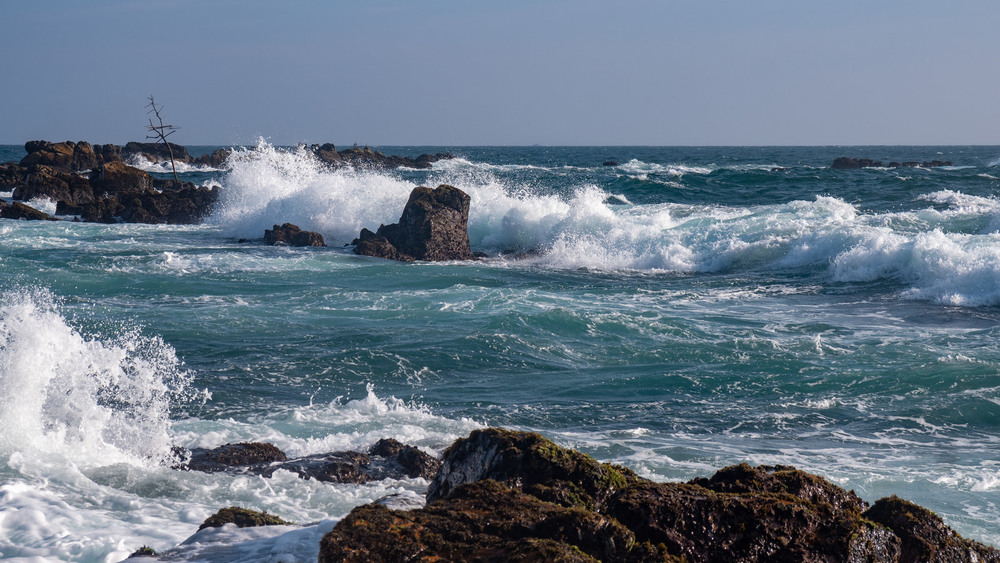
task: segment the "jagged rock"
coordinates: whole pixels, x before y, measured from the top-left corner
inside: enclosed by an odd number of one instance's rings
[[[355,508],[321,542],[320,561],[468,560],[661,561],[778,561],[835,562],[1000,561],[999,550],[960,538],[929,511],[897,499],[884,499],[871,508],[856,495],[815,476],[787,466],[732,466],[709,478],[683,483],[655,483],[622,468],[599,463],[581,453],[562,448],[536,434],[488,429],[474,432],[445,450],[442,466],[428,492],[428,506],[403,512],[372,504]]]
[[[901,561],[972,563],[982,561],[999,561],[1000,557],[997,550],[963,538],[944,524],[940,517],[925,508],[894,496],[877,500],[873,506],[864,513],[863,517],[889,528],[901,541]]]
[[[486,479],[492,479],[523,490],[544,500],[591,509],[601,508],[612,494],[640,480],[631,470],[623,467],[599,463],[589,456],[573,450],[562,448],[538,434],[490,428],[472,432],[468,438],[458,440],[444,452],[441,468],[429,487],[427,495],[428,503],[444,498],[457,486]]]
[[[20,220],[40,220],[57,221],[58,219],[32,207],[16,201],[10,204],[0,201],[0,218]]]
[[[14,199],[24,201],[42,197],[48,198],[54,201],[65,201],[78,204],[87,203],[94,201],[94,195],[92,187],[88,178],[75,172],[59,170],[47,165],[35,164],[26,168],[21,167],[10,175],[15,183],[12,190]]]
[[[366,452],[349,451],[318,454],[291,459],[271,444],[251,443],[228,444],[214,449],[195,448],[189,452],[174,452],[179,458],[188,457],[187,461],[175,465],[176,469],[260,475],[270,477],[275,471],[282,470],[293,472],[303,478],[335,483],[365,483],[376,480],[413,478],[420,477],[428,480],[434,477],[441,464],[438,460],[412,446],[405,445],[391,439],[382,439]]]
[[[266,512],[261,512],[233,506],[235,507],[224,508],[208,518],[199,526],[199,530],[210,527],[220,527],[228,523],[234,524],[239,528],[278,525],[292,525],[293,523],[284,520],[274,515],[271,515]]]
[[[433,190],[425,187],[414,188],[404,208],[398,223],[380,226],[376,234],[366,229],[353,243],[357,254],[407,261],[415,259],[433,261],[475,259],[470,249],[468,234],[468,217],[470,198],[465,192],[452,186],[442,184]]]
[[[303,231],[297,226],[289,223],[285,223],[281,225],[274,225],[272,230],[265,230],[264,238],[267,243],[272,245],[307,246],[314,246],[319,247],[326,246],[322,235],[318,233],[310,231]]]
[[[492,481],[487,480],[458,487],[448,500],[410,511],[395,511],[375,503],[356,508],[321,540],[319,562],[379,562],[444,560],[451,561],[556,561],[571,562],[626,561],[635,547],[635,538],[631,532],[613,520],[597,513],[550,503]],[[663,560],[655,549],[643,553],[647,560]]]
[[[363,169],[385,169],[401,167],[424,169],[432,167],[434,162],[441,160],[455,158],[451,153],[422,154],[415,158],[392,155],[386,155],[369,147],[352,147],[338,152],[333,144],[328,143],[320,145],[316,144],[310,146],[310,150],[323,162],[334,167],[348,166]]]

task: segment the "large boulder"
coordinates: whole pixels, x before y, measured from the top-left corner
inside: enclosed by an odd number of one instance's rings
[[[322,540],[319,561],[473,560],[640,561],[738,561],[837,562],[1000,561],[1000,551],[960,537],[929,511],[897,499],[883,499],[869,509],[863,499],[817,476],[785,466],[731,466],[710,477],[685,483],[659,483],[638,477],[627,469],[599,463],[583,454],[560,447],[539,435],[498,429],[478,430],[446,449],[441,467],[428,492],[428,506],[405,512],[371,504],[356,508]]]
[[[373,234],[369,231],[354,241],[356,254],[401,260],[425,260],[429,261],[466,260],[475,258],[471,252],[468,235],[468,218],[470,198],[465,192],[452,186],[443,184],[434,189],[419,186],[412,191],[398,223],[380,226],[377,232]]]
[[[145,191],[152,187],[152,179],[149,174],[139,169],[127,165],[120,161],[115,161],[104,164],[91,172],[90,177],[91,183],[96,193],[112,193],[134,191]]]

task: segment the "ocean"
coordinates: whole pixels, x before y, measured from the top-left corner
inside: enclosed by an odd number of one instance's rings
[[[314,561],[320,537],[355,506],[390,495],[418,500],[428,483],[415,479],[346,486],[307,481],[281,470],[269,478],[171,470],[170,447],[212,447],[239,441],[269,441],[292,456],[368,447],[383,437],[395,438],[435,454],[476,428],[492,425],[531,431],[658,481],[688,480],[736,463],[795,465],[855,491],[868,502],[894,494],[930,508],[966,538],[1000,544],[1000,147],[374,147],[387,154],[455,153],[429,170],[354,171],[325,169],[305,150],[260,144],[237,150],[221,170],[181,167],[182,179],[221,187],[221,201],[204,224],[193,226],[0,221],[0,558],[30,561],[119,561],[144,544],[179,561]],[[469,232],[472,249],[491,256],[477,262],[399,263],[354,255],[346,245],[363,229],[396,222],[412,187],[456,185],[471,196]],[[265,511],[296,522],[296,526],[195,532],[204,518],[231,504]],[[286,222],[324,234],[326,248],[270,247],[258,241],[267,227]],[[839,155],[888,161],[953,161],[945,167],[832,170],[829,164]],[[22,147],[2,146],[0,161],[20,160]],[[166,178],[170,168],[149,164],[145,169]],[[196,155],[218,147],[188,147]],[[33,203],[53,213],[53,202]]]

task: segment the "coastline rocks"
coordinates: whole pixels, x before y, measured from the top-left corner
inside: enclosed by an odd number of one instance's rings
[[[416,478],[432,479],[440,466],[440,461],[412,446],[406,445],[392,439],[382,439],[365,452],[347,451],[313,455],[290,459],[279,449],[268,443],[246,443],[228,444],[212,449],[195,448],[189,451],[175,450],[175,456],[183,459],[174,469],[239,474],[250,474],[270,477],[275,471],[284,470],[292,472],[305,479],[314,479],[324,482],[361,484],[376,480]]]
[[[290,223],[285,223],[281,225],[274,225],[273,229],[265,230],[264,237],[267,244],[274,245],[284,245],[302,247],[308,246],[321,247],[326,246],[322,235],[318,233],[310,231],[303,231],[297,226]]]
[[[92,145],[88,142],[82,141],[75,143],[68,141],[57,143],[39,140],[26,142],[24,148],[28,154],[18,163],[23,167],[38,165],[49,166],[60,170],[71,171],[82,171],[92,169],[103,163],[119,159],[121,151],[119,146],[111,145]]]
[[[373,233],[365,228],[353,242],[355,254],[405,261],[421,260],[436,261],[476,259],[471,252],[468,235],[468,218],[470,198],[465,192],[452,186],[442,184],[435,189],[420,187],[414,188],[404,208],[398,223],[380,226],[377,232]]]
[[[898,162],[889,162],[887,165],[880,161],[864,158],[859,159],[846,157],[837,157],[831,165],[832,169],[842,170],[868,168],[879,168],[886,167],[890,168],[909,167],[918,167],[927,168],[949,166],[954,164],[950,161],[944,161],[936,160],[920,162],[916,161]]]
[[[786,466],[750,466],[746,464],[724,468],[711,477],[684,483],[659,483],[638,477],[627,469],[597,462],[582,453],[563,448],[536,434],[485,428],[457,441],[445,451],[440,471],[429,489],[427,506],[409,511],[392,510],[375,503],[357,507],[322,539],[319,561],[475,560],[644,561],[899,561],[1000,561],[999,550],[960,537],[930,511],[891,496],[870,506],[857,496],[817,476]]]
[[[160,142],[150,143],[133,142],[127,142],[121,152],[129,158],[141,157],[152,162],[169,161],[172,157],[175,162],[189,163],[192,159],[186,147],[172,143],[164,143]]]

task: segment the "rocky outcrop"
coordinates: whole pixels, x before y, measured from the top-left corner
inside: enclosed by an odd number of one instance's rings
[[[152,162],[169,161],[172,157],[175,162],[189,163],[192,159],[186,147],[172,143],[164,143],[160,142],[150,143],[133,142],[127,142],[122,150],[122,154],[126,155],[126,158],[142,157]]]
[[[321,247],[326,246],[322,235],[319,233],[301,230],[298,226],[290,223],[285,223],[281,225],[274,225],[273,229],[265,230],[264,237],[266,243],[272,245],[282,245],[302,247],[310,246]]]
[[[369,147],[353,147],[345,150],[337,151],[334,145],[328,143],[320,145],[312,145],[310,148],[321,161],[333,167],[339,167],[348,166],[361,169],[387,169],[403,167],[407,168],[424,169],[432,167],[434,162],[454,158],[451,153],[422,154],[415,158],[392,155],[386,155]]]
[[[202,155],[191,159],[190,164],[214,168],[221,168],[232,154],[232,150],[228,149],[216,149],[211,153]]]
[[[865,158],[861,158],[837,157],[831,165],[831,168],[840,170],[870,168],[881,168],[918,167],[927,168],[949,166],[954,164],[950,161],[944,161],[936,160],[920,162],[916,161],[898,162],[893,161],[883,165],[883,162]]]
[[[447,185],[441,185],[434,189],[419,186],[411,192],[398,223],[380,226],[376,233],[366,229],[353,242],[357,254],[404,261],[420,260],[435,261],[475,259],[470,249],[468,234],[468,218],[470,197],[460,189]]]
[[[687,483],[658,483],[641,478],[625,468],[599,463],[584,454],[560,447],[536,434],[486,428],[456,442],[444,453],[442,466],[430,487],[427,507],[406,511],[392,510],[376,503],[357,507],[322,539],[319,561],[477,560],[482,561],[531,560],[576,561],[772,561],[845,562],[1000,561],[999,550],[960,537],[929,511],[896,498],[882,499],[869,508],[861,498],[816,476],[785,466],[735,466]]]
[[[248,443],[228,444],[212,449],[195,448],[189,451],[175,451],[175,455],[181,460],[173,467],[177,469],[240,474],[251,474],[269,477],[277,470],[291,471],[303,478],[335,483],[355,483],[360,484],[378,480],[416,478],[432,479],[440,466],[440,461],[416,448],[391,439],[382,439],[365,452],[349,451],[318,454],[291,459],[270,443]]]
[[[48,166],[58,170],[69,171],[82,171],[92,169],[104,163],[119,159],[121,154],[121,148],[115,145],[92,145],[84,141],[76,143],[68,141],[57,143],[39,141],[28,141],[24,147],[27,154],[19,163],[23,168],[38,165]]]

